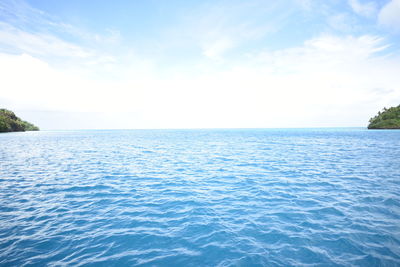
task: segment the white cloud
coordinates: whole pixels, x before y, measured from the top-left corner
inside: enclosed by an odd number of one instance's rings
[[[381,9],[378,16],[378,20],[379,24],[392,30],[398,33],[400,32],[400,0],[391,0]]]
[[[292,127],[315,126],[361,126],[366,124],[369,117],[384,106],[397,105],[400,100],[400,78],[397,72],[400,67],[400,58],[379,57],[374,54],[385,50],[384,40],[376,36],[345,37],[326,35],[306,41],[303,46],[282,50],[257,52],[240,62],[228,62],[218,71],[205,71],[214,67],[207,62],[203,67],[204,71],[189,74],[180,70],[168,73],[152,68],[143,69],[140,65],[119,66],[119,70],[127,72],[123,80],[109,81],[89,78],[83,75],[58,71],[41,60],[27,55],[0,55],[0,72],[3,76],[0,83],[2,102],[10,104],[9,108],[39,110],[53,110],[75,112],[99,112],[106,115],[110,121],[115,121],[108,127],[127,128],[180,128],[203,127]],[[114,123],[124,117],[118,126]]]
[[[295,11],[298,6],[293,4],[293,0],[272,2],[267,4],[261,0],[251,0],[251,1],[217,2],[202,4],[195,9],[182,16],[181,20],[178,25],[168,30],[166,36],[174,41],[177,40],[193,47],[199,48],[202,54],[207,57],[213,59],[220,60],[226,53],[239,49],[247,44],[261,39],[268,35],[278,31],[285,23]]]
[[[87,42],[95,43],[97,46],[105,43],[108,44],[115,44],[121,41],[121,33],[116,29],[110,28],[106,28],[103,33],[95,33],[88,31],[81,27],[76,27],[70,24],[61,21],[56,17],[41,10],[31,6],[23,0],[14,0],[10,1],[6,0],[4,1],[0,1],[0,11],[3,21],[8,23],[9,25],[13,25],[20,30],[30,32],[33,34],[41,34],[47,36],[49,35],[42,32],[44,30],[48,32],[56,33],[62,35],[67,35],[70,37],[78,38]]]
[[[40,56],[47,55],[45,56],[62,57],[72,57],[85,58],[89,57],[94,53],[76,45],[69,43],[58,38],[53,35],[46,34],[30,33],[16,28],[6,23],[0,22],[0,46],[4,49],[10,49],[16,52],[22,52]]]
[[[208,57],[214,59],[218,59],[228,50],[233,47],[233,43],[231,40],[227,39],[218,39],[220,40],[215,40],[211,42],[203,44],[203,54]]]
[[[377,8],[374,2],[372,2],[360,3],[359,0],[349,0],[349,4],[355,13],[359,15],[367,17],[371,17],[375,15],[377,11]]]

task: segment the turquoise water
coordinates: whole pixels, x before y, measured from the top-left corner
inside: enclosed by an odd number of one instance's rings
[[[362,129],[294,129],[290,130],[153,130],[34,132],[0,134],[0,266],[6,266],[80,265],[89,266],[372,266],[400,266],[400,131],[369,131]]]

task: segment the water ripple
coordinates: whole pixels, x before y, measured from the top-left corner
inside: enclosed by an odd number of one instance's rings
[[[400,266],[400,163],[400,131],[368,131],[360,129],[299,130],[179,130],[95,131],[16,133],[0,135],[0,266],[72,265],[81,266],[355,266]]]

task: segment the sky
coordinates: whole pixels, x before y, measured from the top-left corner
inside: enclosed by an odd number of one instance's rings
[[[43,130],[177,128],[270,128],[303,127],[366,127],[369,119],[384,107],[400,105],[400,0],[367,1],[363,0],[282,0],[278,1],[256,0],[169,1],[157,0],[140,1],[76,0],[1,0],[0,5],[0,107],[13,110],[17,115],[37,125]]]

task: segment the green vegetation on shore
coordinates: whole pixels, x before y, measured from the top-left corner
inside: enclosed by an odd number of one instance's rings
[[[388,109],[384,108],[382,112],[378,112],[378,114],[374,117],[369,120],[368,130],[369,129],[400,129],[400,105],[396,107],[392,107]]]
[[[12,111],[5,109],[0,109],[0,132],[6,132],[27,131],[38,131],[39,129],[38,127],[28,122],[22,120],[18,117]]]

